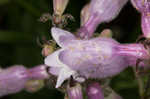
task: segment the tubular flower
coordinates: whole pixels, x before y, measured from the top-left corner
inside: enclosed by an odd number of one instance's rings
[[[103,22],[108,22],[113,20],[119,13],[122,8],[126,3],[129,0],[91,0],[88,10],[88,12],[85,12],[88,14],[88,18],[89,17],[87,22],[83,25],[82,26],[80,30],[79,29],[79,33],[78,36],[82,38],[90,38],[96,29],[99,24]]]
[[[58,28],[52,28],[52,35],[60,47],[62,47],[62,48],[51,54],[45,59],[45,64],[51,67],[50,69],[50,73],[54,75],[58,76],[56,87],[57,88],[67,79],[72,75],[74,78],[76,80],[80,82],[84,81],[85,80],[81,77],[90,78],[101,78],[110,77],[119,73],[123,70],[128,66],[128,62],[126,60],[124,56],[120,56],[119,54],[116,54],[116,49],[119,44],[119,43],[112,39],[108,38],[100,38],[100,37],[88,40],[80,40],[75,37],[75,36],[68,32],[60,29]]]
[[[10,94],[16,93],[22,90],[23,89],[24,89],[25,84],[28,79],[27,71],[26,68],[25,68],[22,66],[14,66],[9,68],[8,68],[1,71],[0,74],[0,96],[2,96]]]
[[[142,62],[140,62],[140,65],[143,66],[148,66],[150,62],[149,63],[150,57],[150,55],[148,50],[146,49],[145,48],[142,44],[119,44],[121,45],[117,46],[118,51],[117,52],[119,55],[126,56],[127,60],[128,58],[129,65],[135,66],[138,59],[142,60]]]
[[[144,37],[149,38],[150,38],[150,1],[146,0],[131,0],[131,2],[136,9],[140,12],[142,17],[141,18],[141,25]]]

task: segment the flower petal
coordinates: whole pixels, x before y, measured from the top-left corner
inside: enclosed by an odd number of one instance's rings
[[[54,27],[51,29],[51,30],[53,38],[54,38],[57,43],[60,47],[65,47],[68,43],[70,40],[76,39],[74,35],[67,31]]]
[[[144,4],[143,0],[131,0],[132,5],[139,11],[141,12],[143,9],[143,4]]]
[[[68,67],[66,65],[62,63],[59,59],[59,56],[60,52],[64,49],[59,49],[61,50],[58,50],[46,57],[44,61],[45,61],[45,64],[51,67]]]
[[[51,67],[49,71],[49,73],[53,74],[54,75],[58,76],[61,69],[62,68],[56,67]]]
[[[72,75],[76,73],[68,68],[64,68],[60,70],[62,71],[59,72],[58,80],[57,78],[56,88],[60,87],[62,83]]]

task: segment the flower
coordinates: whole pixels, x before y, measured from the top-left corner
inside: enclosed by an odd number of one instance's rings
[[[25,85],[25,84],[28,79],[27,69],[23,66],[19,66],[17,65],[12,67],[4,69],[0,72],[0,96],[2,96],[10,94],[16,93],[24,89]]]
[[[85,14],[85,18],[87,18],[88,16],[88,20],[87,19],[84,21],[88,21],[87,22],[83,22],[86,23],[79,29],[78,36],[82,38],[90,38],[93,34],[99,24],[105,22],[109,22],[113,20],[115,18],[116,18],[122,8],[127,2],[129,0],[91,0],[91,1],[89,5],[88,7],[86,4],[85,8],[83,8],[83,10]],[[86,12],[84,11],[85,9],[86,11]],[[87,6],[87,9],[86,7]]]
[[[126,60],[124,56],[120,56],[119,54],[116,54],[116,49],[119,44],[119,43],[114,40],[110,38],[103,38],[101,37],[95,38],[88,40],[80,40],[78,39],[73,35],[69,32],[58,28],[53,27],[51,30],[53,38],[54,38],[57,43],[61,48],[48,56],[45,59],[45,64],[51,67],[50,69],[50,73],[54,75],[58,76],[57,82],[56,84],[56,88],[60,87],[63,82],[71,76],[73,76],[74,79],[80,82],[84,81],[83,77],[84,78],[101,78],[110,77],[119,73],[123,70],[128,66],[128,62]]]
[[[147,0],[131,0],[131,2],[136,9],[140,12],[142,17],[141,18],[141,25],[144,37],[149,38],[150,38],[150,2]]]

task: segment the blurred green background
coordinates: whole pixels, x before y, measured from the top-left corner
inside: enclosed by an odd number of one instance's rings
[[[52,0],[0,0],[0,66],[4,68],[15,64],[22,64],[28,67],[31,67],[43,63],[43,58],[41,54],[41,49],[38,45],[36,41],[37,38],[42,38],[40,37],[44,36],[48,39],[52,38],[51,37],[50,32],[51,25],[52,27],[51,22],[42,23],[38,21],[41,15],[45,13],[49,13],[52,14],[53,8],[52,4]],[[114,38],[118,40],[119,42],[123,43],[134,42],[141,33],[140,22],[140,15],[132,6],[128,1],[128,3],[123,9],[119,15],[116,19],[109,23],[104,23],[98,26],[97,32],[101,32],[103,29],[108,28],[112,29]],[[132,69],[128,68],[130,69],[127,69],[119,75],[114,77],[111,82],[111,85],[114,90],[121,94],[124,98],[125,99],[139,99],[138,91],[137,88],[137,84],[134,77]],[[43,99],[41,98],[48,99],[63,99],[63,94],[59,92],[54,89],[51,89],[46,86],[46,87],[36,93],[28,93],[24,91],[21,92],[16,94],[3,97],[2,99]],[[82,7],[86,4],[88,0],[70,0],[69,4],[65,12],[73,15],[76,21],[74,22],[70,22],[68,26],[69,31],[76,31],[80,26],[80,11]]]

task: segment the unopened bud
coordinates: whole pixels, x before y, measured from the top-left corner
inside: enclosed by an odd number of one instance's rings
[[[68,96],[69,98],[67,99],[83,99],[82,88],[80,84],[76,84],[76,85],[72,87],[68,87],[67,90]]]
[[[61,16],[63,13],[69,1],[70,0],[53,0],[53,4],[54,14]]]
[[[44,87],[44,80],[31,80],[27,81],[27,83],[25,85],[25,89],[26,91],[31,93],[39,91],[40,89]]]
[[[54,51],[54,47],[55,46],[51,45],[46,44],[46,46],[45,44],[42,50],[42,55],[46,57],[47,56],[50,54]]]
[[[112,38],[112,31],[109,29],[105,29],[101,32],[100,37],[103,37]]]
[[[88,5],[85,5],[81,11],[80,20],[81,18],[81,26],[83,26],[88,20],[90,16],[89,7],[90,4],[86,4]]]
[[[104,99],[104,96],[101,88],[99,84],[100,83],[91,83],[93,84],[89,84],[87,88],[87,91],[88,99]]]

